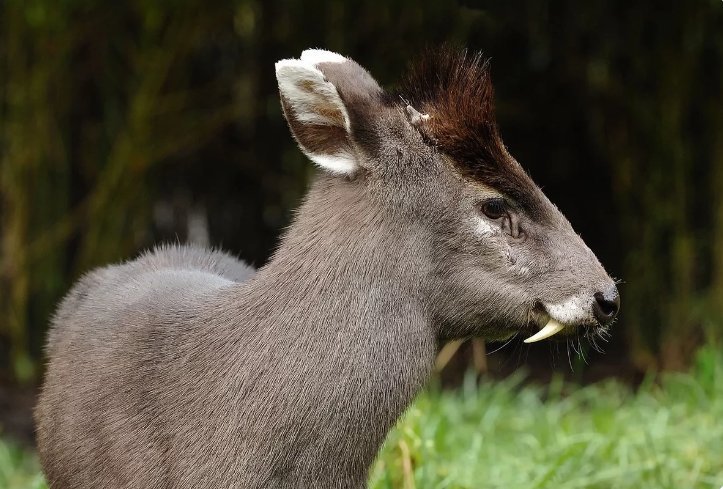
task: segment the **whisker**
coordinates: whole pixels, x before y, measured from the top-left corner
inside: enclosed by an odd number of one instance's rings
[[[601,348],[597,342],[597,336],[598,335],[594,334],[588,337],[588,340],[593,349],[597,352],[601,354],[605,353],[603,349]]]
[[[485,354],[488,356],[499,351],[508,345],[518,336],[519,332],[518,330],[512,337],[511,337],[499,347]]]
[[[570,368],[571,371],[574,372],[574,368],[572,362],[570,352],[570,343],[569,338],[566,338],[566,345],[568,361]]]
[[[582,339],[578,338],[579,355],[583,361],[586,365],[589,365],[585,354],[585,350],[582,343]]]

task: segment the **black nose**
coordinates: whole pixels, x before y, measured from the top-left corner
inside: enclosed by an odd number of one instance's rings
[[[593,311],[596,318],[599,322],[605,325],[610,324],[616,316],[620,307],[620,298],[617,289],[614,287],[606,293],[598,292],[594,294]]]

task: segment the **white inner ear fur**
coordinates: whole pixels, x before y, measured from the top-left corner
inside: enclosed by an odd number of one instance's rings
[[[335,86],[327,80],[322,72],[314,66],[314,63],[327,62],[341,62],[336,58],[346,59],[335,53],[318,50],[307,50],[306,59],[290,59],[278,61],[275,66],[280,92],[298,122],[312,125],[343,127],[347,135],[351,134],[350,118],[343,102]],[[309,150],[297,136],[297,140],[303,152],[315,163],[331,172],[348,174],[352,173],[358,166],[353,155],[343,151],[336,154],[316,153]]]
[[[317,49],[309,49],[302,52],[300,60],[314,65],[322,63],[340,63],[348,61],[348,59],[337,53],[325,50]]]
[[[343,118],[345,131],[350,132],[350,122],[348,113],[334,85],[327,81],[323,73],[314,66],[301,60],[287,59],[276,63],[276,73],[280,91],[290,105],[299,121],[315,124],[335,126],[339,124],[329,114],[329,108],[338,111]]]
[[[355,160],[346,154],[334,155],[313,154],[307,151],[302,147],[302,151],[315,163],[321,167],[333,173],[349,175],[353,174],[356,170],[358,166]]]

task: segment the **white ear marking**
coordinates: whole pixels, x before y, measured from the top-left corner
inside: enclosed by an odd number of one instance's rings
[[[352,174],[358,166],[353,155],[344,149],[344,143],[340,141],[338,147],[323,151],[315,147],[310,139],[306,139],[296,126],[307,124],[325,132],[322,126],[343,127],[347,135],[351,134],[350,119],[346,108],[335,86],[327,80],[323,73],[311,63],[307,59],[327,59],[318,54],[310,54],[306,59],[287,59],[279,61],[275,64],[276,75],[282,98],[292,114],[287,114],[287,119],[301,149],[314,163],[333,173]],[[333,53],[317,50],[311,50],[317,52],[340,56]]]
[[[343,117],[345,130],[350,134],[350,120],[346,109],[334,85],[327,81],[323,73],[314,66],[301,60],[293,59],[279,60],[275,65],[276,74],[280,90],[293,108],[298,119],[304,122],[323,125],[337,125],[332,119],[314,110],[314,106],[321,103],[332,103],[335,109],[339,111]],[[308,85],[313,86],[314,91],[309,90]]]
[[[304,150],[302,151],[315,163],[321,167],[334,173],[351,175],[357,169],[357,163],[348,154],[334,155],[313,154]]]
[[[320,49],[307,49],[301,53],[301,60],[314,65],[322,63],[340,63],[348,61],[348,59],[337,53]]]

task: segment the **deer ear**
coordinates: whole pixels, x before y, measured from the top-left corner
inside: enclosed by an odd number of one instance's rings
[[[351,175],[356,171],[358,167],[351,138],[351,125],[348,111],[337,89],[315,65],[319,63],[337,63],[347,61],[342,56],[335,53],[316,51],[313,56],[308,54],[300,59],[286,59],[276,63],[276,75],[279,87],[282,107],[290,129],[301,149],[309,158],[321,167],[333,173]]]

